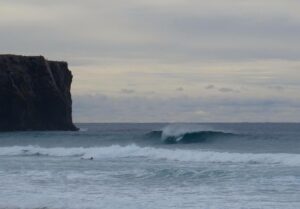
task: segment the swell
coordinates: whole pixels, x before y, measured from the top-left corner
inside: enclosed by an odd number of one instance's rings
[[[96,160],[104,160],[126,158],[146,158],[154,160],[164,160],[184,162],[220,163],[236,163],[259,164],[281,164],[289,166],[300,166],[300,154],[274,153],[265,153],[261,154],[247,153],[234,153],[226,152],[204,151],[198,150],[176,149],[171,149],[148,147],[140,147],[134,144],[125,146],[115,145],[105,147],[75,148],[65,148],[61,147],[51,148],[46,148],[35,146],[24,146],[0,147],[0,156],[41,156],[64,157],[75,157],[88,159],[92,157]]]
[[[161,131],[153,131],[147,134],[148,137],[153,138],[157,138],[161,139],[164,143],[168,144],[185,143],[183,144],[194,143],[201,143],[210,140],[218,138],[222,138],[222,139],[230,137],[239,136],[236,134],[227,132],[219,131],[209,131],[211,130],[205,131],[201,131],[189,132],[177,134],[171,135],[173,134],[166,134],[163,130]]]

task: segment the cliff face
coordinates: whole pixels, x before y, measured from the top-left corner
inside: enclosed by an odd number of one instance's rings
[[[32,56],[0,55],[0,131],[31,130],[77,130],[72,121],[72,103],[70,90],[72,79],[72,75],[66,62],[47,61],[43,56]]]

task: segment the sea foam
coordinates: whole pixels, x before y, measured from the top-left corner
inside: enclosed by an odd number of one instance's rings
[[[218,163],[234,163],[267,164],[281,164],[289,166],[300,166],[300,154],[274,153],[240,153],[222,152],[198,150],[178,149],[171,149],[148,147],[140,147],[134,144],[125,146],[115,145],[104,147],[88,147],[90,148],[77,147],[67,148],[63,147],[47,148],[35,146],[24,146],[2,147],[0,149],[0,156],[38,156],[69,157],[89,158],[92,157],[96,160],[107,159],[138,157],[147,158],[157,160],[164,160],[188,162]]]

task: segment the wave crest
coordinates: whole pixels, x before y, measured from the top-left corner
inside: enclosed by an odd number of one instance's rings
[[[168,144],[183,143],[196,143],[203,142],[210,139],[217,138],[222,138],[235,136],[236,134],[233,133],[220,130],[215,130],[211,128],[206,126],[192,125],[185,125],[173,124],[166,127],[159,131],[153,131],[147,134],[149,137],[154,138],[160,138],[163,142]]]
[[[274,153],[255,154],[253,153],[233,153],[225,152],[205,151],[197,150],[175,149],[169,149],[149,147],[140,147],[134,144],[125,146],[114,145],[106,147],[96,147],[84,148],[80,147],[76,148],[65,148],[61,147],[53,148],[47,148],[32,146],[28,146],[0,147],[0,155],[11,156],[30,156],[39,155],[59,157],[81,157],[87,159],[91,157],[95,159],[108,159],[137,157],[141,157],[156,160],[161,160],[161,159],[173,161],[190,162],[217,163],[247,163],[251,164],[255,163],[260,164],[282,164],[290,166],[300,166],[300,154]]]

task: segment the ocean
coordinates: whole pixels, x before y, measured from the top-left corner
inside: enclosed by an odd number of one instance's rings
[[[76,132],[24,132],[0,133],[0,208],[11,209],[99,209],[167,209],[171,208],[206,209],[296,209],[300,208],[300,124],[286,123],[281,124],[255,123],[170,124],[142,124],[125,123],[121,124],[77,124],[81,131]]]

